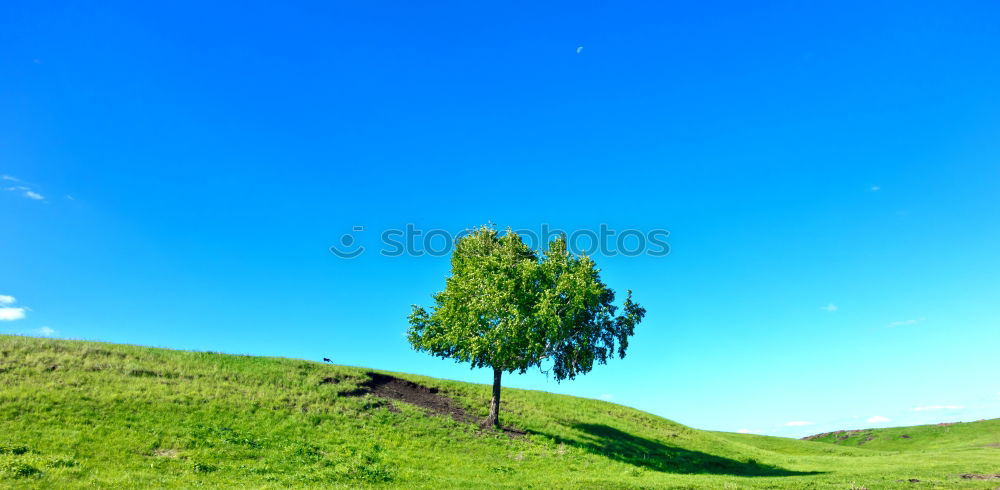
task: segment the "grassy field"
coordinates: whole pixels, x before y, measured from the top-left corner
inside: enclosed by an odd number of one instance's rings
[[[997,436],[1000,432],[1000,418],[967,423],[944,423],[932,425],[878,429],[854,430],[840,431],[810,436],[808,440],[831,443],[843,446],[855,446],[878,450],[899,451],[923,451],[943,449],[959,449],[969,447],[994,447],[1000,449]]]
[[[70,488],[88,486],[127,488],[170,487],[226,487],[283,488],[293,486],[351,487],[366,486],[445,487],[486,485],[499,487],[538,488],[997,488],[1000,480],[966,479],[961,474],[1000,474],[1000,421],[876,430],[839,439],[837,433],[810,441],[696,430],[640,411],[602,401],[505,388],[503,414],[511,432],[483,431],[474,421],[485,416],[491,387],[398,373],[380,373],[416,382],[420,387],[386,376],[371,376],[368,370],[299,360],[178,351],[101,343],[0,336],[0,487]],[[428,408],[390,399],[395,390],[410,389],[440,415],[428,415]]]

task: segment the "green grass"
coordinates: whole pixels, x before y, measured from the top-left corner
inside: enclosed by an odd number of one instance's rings
[[[1000,432],[1000,418],[967,423],[946,423],[931,425],[877,429],[854,430],[833,432],[809,437],[810,440],[835,444],[843,446],[855,446],[878,450],[901,451],[931,451],[943,449],[956,449],[980,447],[996,448],[1000,449],[997,436]]]
[[[49,488],[100,487],[250,487],[255,488],[393,486],[435,488],[465,486],[560,488],[915,488],[913,484],[896,480],[921,479],[920,488],[995,488],[1000,482],[964,480],[961,473],[1000,473],[1000,449],[988,445],[1000,442],[1000,426],[995,422],[950,426],[951,430],[898,442],[892,429],[862,445],[700,431],[640,411],[601,401],[527,390],[504,389],[503,421],[527,433],[513,438],[444,416],[428,416],[422,409],[399,402],[387,403],[371,396],[343,396],[367,379],[364,369],[296,360],[180,351],[101,343],[0,336],[0,486]],[[396,373],[392,374],[441,390],[476,417],[485,417],[491,387]],[[325,378],[336,378],[340,383],[322,383]]]

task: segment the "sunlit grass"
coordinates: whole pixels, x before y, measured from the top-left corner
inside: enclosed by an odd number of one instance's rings
[[[370,485],[428,487],[485,485],[507,487],[851,488],[911,488],[910,477],[945,487],[995,488],[1000,482],[964,480],[960,474],[1000,472],[1000,449],[987,445],[1000,442],[1000,423],[953,432],[951,437],[922,443],[917,451],[882,444],[844,445],[695,430],[643,412],[602,401],[532,391],[504,389],[503,421],[527,433],[513,438],[443,416],[429,416],[420,408],[393,401],[394,412],[381,399],[337,395],[356,389],[368,370],[296,360],[190,352],[88,342],[0,336],[0,486],[63,488],[90,486],[125,488],[218,486],[283,488],[292,486],[351,487]],[[401,377],[440,389],[476,417],[485,417],[491,387],[396,373]],[[335,376],[337,383],[321,382]]]

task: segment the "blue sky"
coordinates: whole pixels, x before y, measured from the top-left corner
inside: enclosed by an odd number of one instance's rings
[[[505,385],[610,399],[700,428],[797,436],[837,429],[1000,417],[1000,384],[996,376],[1000,294],[1000,63],[1000,10],[993,2],[868,2],[675,5],[609,2],[408,5],[370,2],[275,5],[261,2],[81,5],[13,2],[0,7],[0,284],[0,332],[312,359],[488,383],[489,374],[411,351],[403,336],[410,303],[426,304],[447,275],[447,257],[383,257],[376,253],[380,230],[406,226],[457,231],[489,221],[514,228],[669,229],[669,257],[595,257],[615,290],[631,289],[648,311],[627,357],[559,385],[536,373],[505,377]],[[365,255],[340,260],[327,250],[353,228]]]

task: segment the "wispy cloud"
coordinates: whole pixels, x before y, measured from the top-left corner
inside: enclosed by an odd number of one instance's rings
[[[579,54],[582,52],[583,48],[582,44],[581,46],[576,47],[576,53]]]
[[[17,192],[22,193],[23,196],[34,200],[44,200],[44,196],[34,190],[30,187],[25,185],[17,185],[15,186],[4,187],[3,190],[11,192]],[[0,180],[4,180],[12,182],[20,182],[20,179],[7,175],[0,176]]]
[[[51,337],[57,334],[57,331],[47,326],[43,326],[39,328],[32,331],[32,334],[44,337]]]
[[[808,421],[790,421],[783,424],[786,426],[792,427],[796,427],[814,425],[814,422]]]
[[[878,185],[871,185],[869,189],[870,191],[875,192],[880,190],[880,186]]]
[[[8,295],[0,295],[0,305],[7,305],[15,303],[16,301],[15,297]]]
[[[609,401],[613,399],[613,395],[605,393],[603,394],[602,394],[598,397],[602,400]]]
[[[924,406],[916,407],[912,410],[917,411],[945,410],[958,410],[966,407],[959,405],[930,405]]]
[[[883,416],[877,415],[866,419],[867,422],[872,423],[884,423],[889,422],[892,420],[888,418]]]
[[[913,325],[921,322],[925,320],[925,318],[921,317],[922,318],[899,321],[895,321],[891,322],[887,325],[890,329],[891,328],[902,326]]]
[[[737,433],[746,434],[751,434],[758,433],[759,431],[747,429],[744,428],[742,429],[737,430]]]
[[[836,312],[839,308],[838,306],[832,303],[829,304],[821,307],[820,308],[820,309],[831,313]]]

